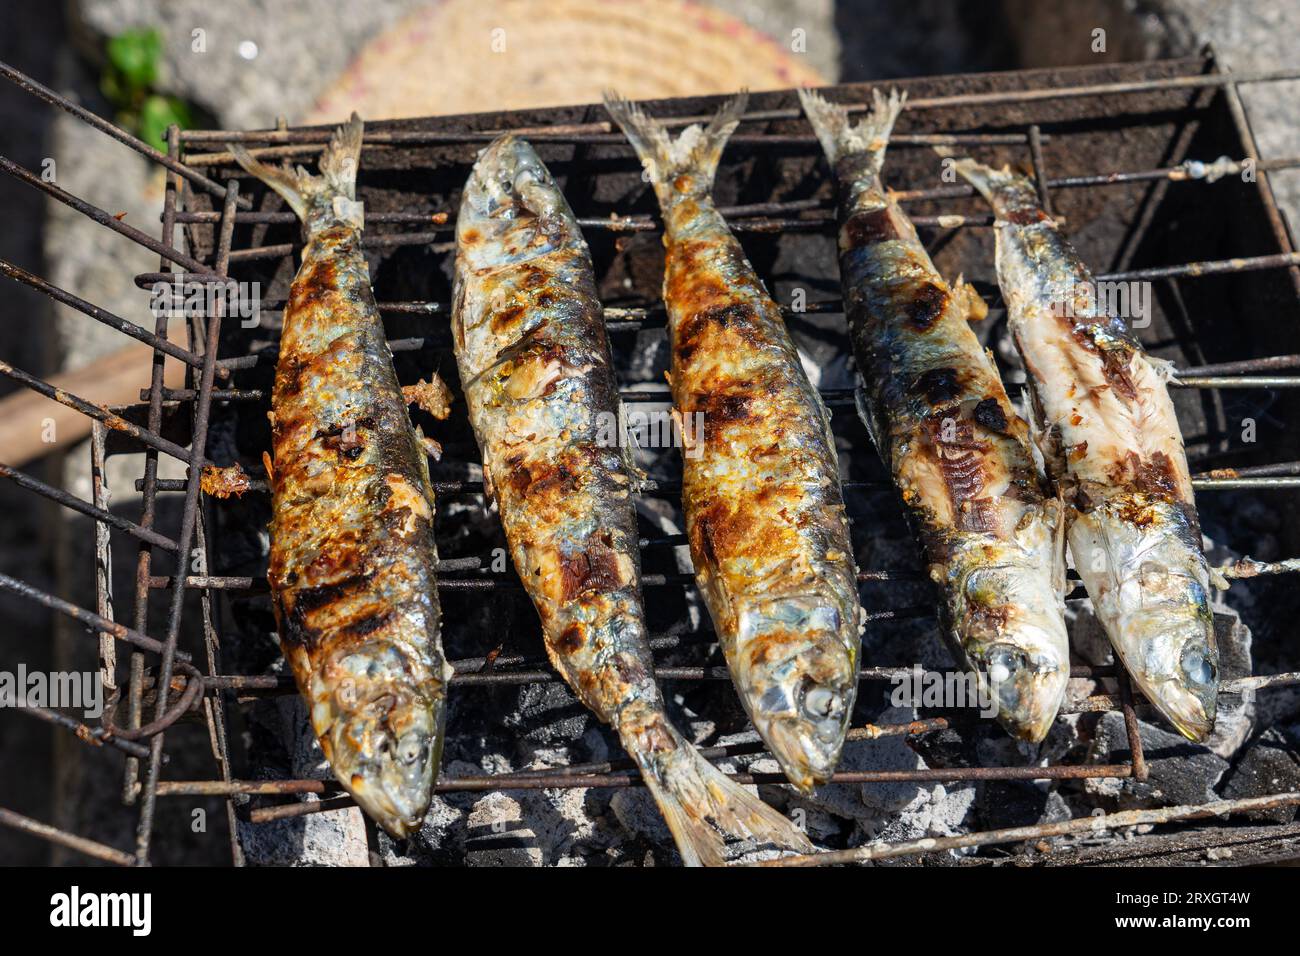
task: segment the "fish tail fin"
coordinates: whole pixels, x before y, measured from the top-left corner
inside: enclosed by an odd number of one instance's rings
[[[654,728],[657,745],[654,749],[632,746],[627,748],[634,754],[648,788],[669,828],[685,864],[689,866],[721,866],[726,864],[729,844],[739,841],[767,844],[804,853],[813,852],[814,848],[806,836],[781,814],[706,761],[694,747],[663,721],[657,721]],[[672,746],[665,749],[663,742],[665,733],[671,738]]]
[[[989,202],[994,202],[998,190],[1017,176],[1005,165],[999,170],[968,157],[961,157],[954,160],[954,169],[961,175]]]
[[[689,192],[706,195],[711,191],[717,167],[726,142],[737,126],[748,101],[748,93],[744,90],[724,102],[707,125],[692,124],[674,138],[660,122],[643,111],[640,106],[619,96],[612,90],[606,92],[604,98],[606,109],[622,129],[636,151],[662,204],[666,204],[674,193],[678,177],[687,176],[691,180]]]
[[[361,204],[355,202],[355,186],[362,142],[363,122],[354,111],[349,121],[336,129],[319,161],[319,174],[313,175],[301,167],[291,167],[287,162],[279,166],[272,166],[257,159],[240,145],[227,143],[227,147],[242,168],[265,183],[283,198],[303,222],[307,223],[314,213],[323,208],[343,219],[358,219],[361,214]]]
[[[855,125],[851,123],[847,109],[841,105],[830,102],[811,89],[799,89],[798,93],[805,112],[832,166],[845,156],[856,153],[864,153],[869,156],[877,174],[882,167],[891,132],[906,100],[906,94],[893,89],[887,97],[878,89],[872,90],[873,104],[867,116]]]
[[[1008,211],[1038,206],[1037,190],[1031,180],[1005,165],[997,169],[968,157],[955,159],[953,168],[964,178],[989,202],[998,218],[1003,218]],[[949,151],[938,150],[942,156]]]

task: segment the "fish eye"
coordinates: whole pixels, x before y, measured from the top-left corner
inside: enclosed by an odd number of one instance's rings
[[[1024,653],[1018,649],[1007,645],[995,645],[986,656],[987,678],[995,684],[1001,684],[1010,680],[1016,672],[1026,667],[1028,662]]]
[[[802,709],[810,716],[816,719],[823,719],[829,717],[837,710],[840,703],[840,695],[834,691],[821,685],[815,685],[804,692],[802,699]]]
[[[1215,664],[1199,646],[1191,646],[1184,649],[1180,658],[1180,667],[1184,674],[1191,683],[1201,686],[1211,685],[1215,681],[1217,674]]]

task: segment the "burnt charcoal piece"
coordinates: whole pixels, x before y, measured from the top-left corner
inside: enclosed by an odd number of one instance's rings
[[[1289,737],[1275,728],[1268,728],[1249,745],[1230,773],[1220,791],[1224,799],[1237,799],[1300,791],[1300,727],[1294,727],[1296,733]],[[1291,806],[1245,814],[1249,819],[1282,824],[1289,823],[1297,817],[1297,807]]]

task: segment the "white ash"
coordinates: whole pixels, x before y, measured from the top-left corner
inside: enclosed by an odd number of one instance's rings
[[[258,824],[240,821],[238,825],[240,842],[248,864],[271,866],[369,866],[369,852],[363,811],[357,806]],[[289,777],[295,779],[315,779],[333,781],[334,777],[310,725],[305,703],[296,695],[276,697],[269,706],[278,713],[282,744],[289,755]],[[304,803],[319,803],[318,795],[308,794],[302,797]]]
[[[371,865],[362,810],[357,807],[342,809],[257,824],[242,821],[238,823],[239,839],[247,864],[265,866],[334,866],[365,867]],[[305,802],[316,803],[319,798],[309,794]]]

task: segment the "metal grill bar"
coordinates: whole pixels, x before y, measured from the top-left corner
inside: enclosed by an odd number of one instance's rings
[[[156,252],[191,271],[212,277],[216,274],[210,267],[201,262],[167,247],[147,234],[127,224],[108,212],[70,193],[53,183],[47,182],[23,167],[0,155],[0,170],[36,188],[96,222],[150,250]]]
[[[161,653],[163,647],[162,643],[135,630],[79,607],[59,597],[47,594],[39,589],[4,574],[0,574],[0,589],[23,597],[73,618],[97,632],[107,633],[118,639],[154,653]],[[182,661],[189,661],[189,655],[184,652],[178,651],[175,658]]]
[[[127,703],[127,728],[134,731],[140,728],[143,718],[144,657],[138,652],[132,654],[129,664]],[[143,545],[137,553],[134,599],[134,620],[136,631],[146,631],[148,618],[148,580],[152,564],[152,551]],[[150,528],[155,520],[158,458],[156,449],[146,448],[142,485],[143,514],[141,524]],[[147,418],[149,430],[156,433],[160,430],[162,415],[162,393],[165,375],[164,360],[156,354],[151,371],[149,392],[145,398],[149,403]],[[176,197],[180,189],[181,176],[171,172],[166,178],[162,217],[162,241],[169,246],[175,243]],[[139,760],[130,758],[124,763],[122,793],[124,805],[133,805],[138,793]],[[168,158],[175,160],[179,157],[179,129],[173,124],[167,131]],[[159,339],[166,339],[170,316],[168,310],[160,310],[155,317],[155,336]],[[160,268],[164,276],[170,274],[170,260],[160,256]],[[108,560],[106,553],[100,556],[101,563]]]
[[[62,96],[8,64],[0,62],[0,75],[8,79],[21,89],[74,116],[110,137],[216,196],[225,196],[225,188],[181,162],[173,155],[164,154],[148,144],[76,103]]]
[[[49,384],[39,378],[0,360],[0,374],[9,378],[54,401],[58,402],[102,423],[112,430],[123,433],[179,460],[187,460],[191,457],[189,451],[148,429],[142,428],[126,420],[108,407],[97,405]]]
[[[183,579],[189,561],[189,553],[195,530],[200,488],[199,473],[206,461],[204,457],[209,417],[212,402],[211,393],[216,372],[216,356],[219,345],[223,307],[219,302],[207,319],[204,362],[199,385],[200,394],[195,406],[192,444],[189,459],[189,473],[178,543],[176,575]],[[139,864],[147,863],[152,832],[156,793],[162,762],[163,732],[150,738],[150,757],[145,780],[137,836],[136,858]],[[159,667],[158,687],[169,687],[176,657],[185,587],[183,580],[173,590],[166,635]],[[230,252],[234,225],[233,215],[237,208],[239,193],[238,182],[231,181],[228,185],[223,209],[226,219],[222,228],[217,259],[218,274],[225,275]],[[167,717],[166,694],[159,694],[154,721],[161,724]]]
[[[815,866],[857,863],[904,856],[1042,839],[1075,834],[1099,833],[1130,827],[1196,820],[1300,805],[1300,793],[1288,793],[1274,796],[1212,802],[1197,806],[1178,806],[1152,810],[1134,810],[1025,827],[1008,828],[975,833],[905,842],[896,844],[878,843],[849,850],[833,851],[760,862],[756,866]]]
[[[176,541],[83,500],[61,489],[52,486],[0,463],[0,477],[7,478],[19,486],[37,493],[75,511],[111,525],[141,540],[171,551],[177,551]]]
[[[24,284],[45,294],[54,300],[78,310],[94,319],[195,368],[200,368],[202,364],[200,359],[189,351],[156,335],[133,323],[53,285],[43,279],[4,260],[0,260],[0,273]]]
[[[0,823],[15,829],[77,851],[105,862],[128,867],[134,863],[134,857],[107,845],[75,835],[4,808],[0,808]]]
[[[1300,79],[1300,70],[1276,70],[1235,73],[1211,73],[1125,82],[1069,85],[1021,90],[977,92],[944,96],[910,98],[903,106],[906,112],[943,108],[1037,102],[1044,100],[1153,92],[1164,90],[1231,86],[1242,83],[1260,83]],[[213,142],[326,143],[333,131],[328,125],[289,130],[283,129],[249,131],[227,130],[182,130],[182,144]],[[364,142],[394,145],[430,145],[444,143],[481,142],[483,137],[494,138],[506,129],[487,131],[400,131],[368,133]],[[587,136],[613,132],[609,122],[571,124],[561,131],[541,127],[520,127],[512,131],[534,137],[552,136],[563,142],[588,143]],[[803,113],[795,108],[750,111],[740,117],[740,122],[765,122],[775,120],[803,120]],[[709,121],[713,116],[701,114],[681,117],[661,117],[663,126],[673,128]],[[850,113],[865,111],[869,106],[864,103],[844,104]]]

